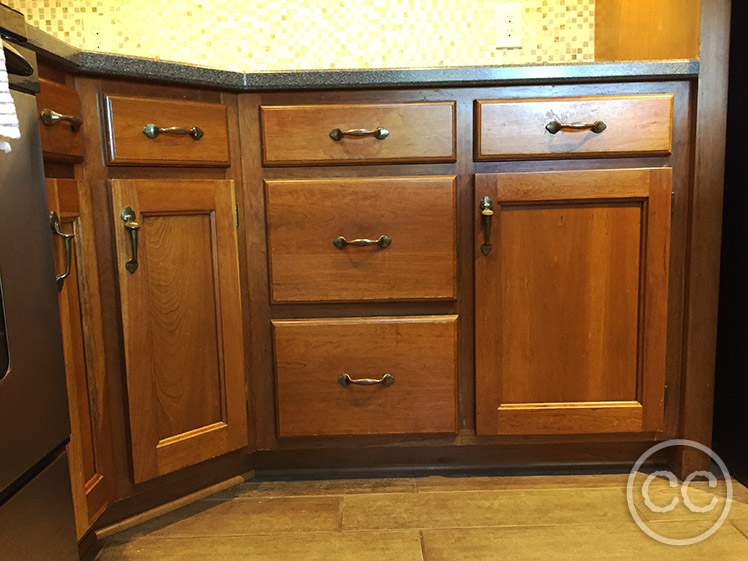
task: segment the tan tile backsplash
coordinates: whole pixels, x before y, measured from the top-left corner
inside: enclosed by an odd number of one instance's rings
[[[168,0],[4,0],[23,13],[31,24],[76,46],[89,50],[155,58],[239,71],[351,68],[421,68],[425,67],[494,66],[511,64],[581,62],[594,60],[594,20],[595,0],[516,0],[523,8],[522,48],[496,48],[496,15],[499,2],[486,0],[281,0],[240,2],[235,0],[204,0],[196,2]]]

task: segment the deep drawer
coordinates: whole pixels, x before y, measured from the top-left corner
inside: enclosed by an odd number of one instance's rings
[[[456,292],[455,177],[352,178],[266,181],[266,205],[272,300],[277,303],[288,302],[443,299],[454,299]]]
[[[476,118],[475,160],[536,159],[601,156],[652,155],[666,155],[671,153],[673,109],[673,94],[668,94],[623,96],[493,100],[477,100],[475,104]]]
[[[455,101],[436,102],[278,106],[261,106],[263,161],[268,166],[281,165],[442,162],[454,162],[456,158],[455,137]]]
[[[79,162],[83,160],[84,153],[83,130],[79,97],[75,90],[62,84],[56,83],[40,77],[40,91],[36,97],[39,118],[41,139],[45,160],[52,161]]]
[[[220,104],[149,98],[130,97],[109,95],[104,97],[106,130],[109,164],[121,165],[229,166],[229,156],[226,107]],[[164,129],[175,128],[180,130],[159,132],[158,128]]]
[[[455,433],[457,429],[457,390],[456,370],[457,316],[426,316],[422,317],[273,320],[275,353],[278,435],[282,437],[338,435],[437,433]],[[355,382],[364,379],[382,382],[369,385],[352,384],[345,375]]]

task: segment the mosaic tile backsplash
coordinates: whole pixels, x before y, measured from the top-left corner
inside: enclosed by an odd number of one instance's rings
[[[514,0],[523,5],[522,48],[496,48],[498,2],[486,0],[281,0],[269,1],[205,0],[196,2],[165,0],[3,0],[25,14],[29,23],[75,46],[89,50],[153,58],[246,72],[269,70],[356,68],[405,68],[483,66],[594,61],[594,0]]]

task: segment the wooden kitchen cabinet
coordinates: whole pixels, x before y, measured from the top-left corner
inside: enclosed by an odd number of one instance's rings
[[[59,304],[71,423],[71,433],[68,454],[77,533],[79,540],[114,500],[112,473],[111,429],[108,415],[109,405],[106,386],[98,274],[90,198],[86,182],[70,179],[46,179],[58,282]]]
[[[232,180],[111,179],[125,353],[127,393],[134,481],[138,483],[243,447],[247,444],[247,429],[241,311],[234,189]]]
[[[663,429],[665,381],[670,223],[671,169],[652,168],[476,174],[475,277],[476,311],[476,433],[485,435],[641,432],[655,432]]]

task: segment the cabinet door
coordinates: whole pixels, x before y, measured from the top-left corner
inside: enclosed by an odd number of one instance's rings
[[[114,499],[112,468],[111,431],[108,414],[109,409],[107,397],[98,274],[93,235],[92,211],[89,194],[85,183],[70,179],[48,179],[46,184],[50,211],[56,218],[57,228],[52,220],[53,236],[59,295],[59,304],[71,423],[71,433],[68,454],[78,539],[82,537]],[[63,236],[72,236],[66,245]],[[69,276],[61,278],[69,269]]]
[[[126,363],[128,400],[134,480],[141,482],[240,448],[247,444],[247,427],[237,241],[233,182],[228,180],[112,180],[113,202]],[[133,213],[127,221],[125,208]]]
[[[671,172],[670,168],[476,174],[475,270],[476,274],[476,374],[477,430],[479,434],[533,434],[643,432],[662,430],[663,422],[667,313]],[[491,200],[493,215],[481,211],[485,196]],[[487,219],[491,218],[491,247],[486,247]]]

